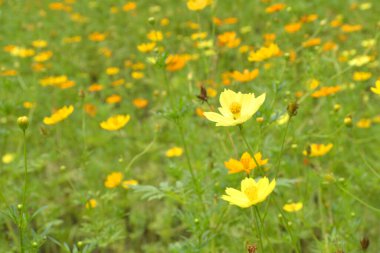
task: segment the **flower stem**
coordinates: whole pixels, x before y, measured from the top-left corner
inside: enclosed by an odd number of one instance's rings
[[[252,155],[252,157],[258,169],[260,168],[260,166],[258,162],[255,157],[255,153],[253,149],[250,145],[245,137],[243,132],[243,128],[242,125],[239,125],[239,128],[241,136],[245,144],[251,153]]]
[[[257,207],[255,205],[252,209],[251,207],[251,215],[255,222],[258,235],[260,247],[261,248],[261,252],[264,252],[264,250],[262,236],[262,228],[259,221],[259,211]]]
[[[26,200],[27,186],[28,180],[28,176],[27,157],[26,131],[24,129],[23,131],[24,151],[24,185],[22,197],[22,205],[20,211],[20,217],[18,226],[19,228],[20,245],[21,253],[25,252],[24,247],[24,224],[24,219]]]

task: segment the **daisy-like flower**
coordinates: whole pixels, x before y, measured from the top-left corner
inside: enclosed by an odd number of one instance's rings
[[[65,119],[74,111],[74,108],[71,104],[70,106],[65,106],[60,109],[56,111],[49,117],[45,117],[43,121],[44,124],[49,125],[53,125]]]
[[[303,155],[313,157],[322,156],[326,154],[333,148],[333,144],[331,143],[330,143],[326,145],[324,144],[313,144],[309,145],[307,149],[303,151]]]
[[[371,91],[376,94],[380,95],[380,80],[377,80],[375,84],[375,87],[371,87]]]
[[[115,115],[100,123],[101,128],[102,128],[109,131],[115,131],[120,129],[126,125],[129,121],[130,120],[130,116],[128,115]]]
[[[225,167],[229,170],[228,174],[238,173],[244,171],[248,174],[255,168],[257,167],[256,163],[249,153],[245,152],[241,157],[240,160],[231,159],[228,161],[224,162]],[[259,152],[254,155],[254,156],[257,162],[260,166],[264,165],[268,163],[268,159],[263,160],[262,158],[262,154]]]
[[[287,212],[296,212],[302,209],[303,208],[303,204],[302,202],[298,202],[296,203],[292,203],[286,204],[283,206],[283,210]]]
[[[183,153],[183,149],[180,147],[174,147],[166,151],[165,155],[170,158],[173,157],[178,157],[182,155]]]
[[[123,175],[121,172],[112,172],[112,173],[108,175],[104,183],[105,187],[108,188],[114,188],[118,186],[122,183]]]
[[[221,105],[218,109],[220,113],[210,112],[204,112],[204,116],[211,121],[216,122],[216,126],[233,126],[241,124],[250,119],[258,110],[263,103],[265,99],[265,93],[257,97],[252,93],[244,94],[240,92],[237,93],[229,89],[225,89],[221,94],[219,100]]]
[[[270,183],[267,177],[264,177],[256,182],[253,178],[246,178],[241,181],[241,191],[233,188],[226,188],[226,195],[222,195],[222,199],[229,202],[232,205],[236,205],[242,208],[246,208],[264,201],[274,189],[276,184],[275,178]]]

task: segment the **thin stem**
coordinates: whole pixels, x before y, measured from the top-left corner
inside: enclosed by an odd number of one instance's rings
[[[325,222],[325,218],[323,208],[322,193],[322,189],[321,185],[319,185],[318,196],[318,203],[319,213],[321,221],[320,220],[322,227],[322,234],[324,241],[324,252],[328,252],[329,247],[328,244],[327,230]]]
[[[245,137],[243,132],[243,128],[242,125],[239,125],[240,133],[244,142],[249,150],[252,154],[252,157],[258,169],[260,168],[260,166],[258,162],[255,157],[255,153],[253,149],[250,145]]]
[[[27,151],[26,136],[26,132],[27,131],[23,130],[24,151],[24,185],[22,199],[22,206],[20,210],[19,230],[20,243],[21,253],[25,252],[24,251],[24,225],[24,217],[26,201],[26,196],[28,179],[28,175],[27,170],[28,172],[27,163]]]
[[[261,227],[258,220],[259,218],[256,216],[258,211],[256,206],[253,208],[251,208],[251,217],[253,218],[256,225],[258,235],[259,239],[260,249],[261,247],[261,252],[264,252],[264,250],[262,236],[261,231]]]
[[[125,170],[128,171],[135,161],[136,161],[146,153],[147,153],[154,143],[156,139],[156,135],[155,135],[152,141],[145,147],[143,151],[142,151],[134,157],[132,159],[127,166]]]
[[[276,166],[275,171],[275,177],[276,179],[279,171],[279,168],[283,155],[285,141],[288,131],[290,123],[290,121],[292,117],[290,115],[290,117],[287,123],[284,135],[282,141],[280,153]]]

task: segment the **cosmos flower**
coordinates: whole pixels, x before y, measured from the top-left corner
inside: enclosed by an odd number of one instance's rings
[[[303,151],[303,154],[306,156],[314,157],[323,156],[329,152],[333,147],[333,145],[334,144],[330,143],[326,145],[324,144],[313,144],[309,145],[307,149]]]
[[[116,116],[109,117],[107,120],[100,123],[101,128],[105,130],[111,131],[115,131],[120,129],[126,125],[129,121],[130,120],[130,116],[128,115],[114,115]]]
[[[292,203],[286,204],[283,206],[283,210],[287,212],[296,212],[302,209],[303,208],[303,204],[302,202],[298,202],[296,203]]]
[[[241,181],[241,189],[240,191],[236,189],[232,188],[225,188],[226,195],[222,195],[222,199],[229,202],[232,205],[236,205],[242,208],[246,208],[264,201],[268,196],[274,190],[276,182],[274,178],[270,183],[267,177],[264,177],[256,182],[253,178],[246,178]]]
[[[195,11],[199,11],[204,9],[206,7],[212,3],[212,0],[188,0],[187,2],[187,6],[189,10]]]
[[[183,149],[180,147],[174,147],[166,151],[165,155],[170,158],[173,157],[178,157],[182,155],[183,153]]]
[[[45,117],[43,121],[44,124],[48,125],[52,125],[56,124],[61,121],[65,119],[74,111],[74,107],[71,105],[69,106],[65,106],[61,108],[56,111],[49,117]]]
[[[247,70],[249,69],[244,69],[243,72],[235,71],[234,70],[231,74],[231,76],[235,81],[242,82],[248,82],[254,80],[259,74],[259,69],[255,69],[251,71]]]
[[[205,112],[204,115],[207,119],[211,121],[216,122],[216,126],[234,126],[243,123],[248,120],[257,112],[260,107],[264,102],[265,98],[265,93],[257,97],[252,93],[244,94],[240,92],[237,93],[229,89],[225,89],[221,94],[219,100],[221,105],[218,109],[220,113],[210,112]]]
[[[120,172],[112,172],[112,173],[108,175],[104,184],[106,188],[114,188],[120,185],[122,181],[123,177],[123,174]]]
[[[247,173],[248,174],[254,169],[257,167],[256,163],[249,153],[248,152],[244,152],[240,159],[240,161],[231,158],[229,161],[224,162],[225,167],[229,170],[228,172],[229,174],[238,173],[243,171]],[[257,162],[260,166],[264,165],[268,163],[268,159],[262,160],[262,154],[259,152],[254,155],[254,156]]]
[[[255,51],[250,52],[248,59],[251,62],[260,62],[273,57],[276,56],[280,55],[281,52],[277,44],[271,43],[270,45],[262,47],[255,52]]]
[[[376,94],[380,95],[380,80],[377,80],[375,84],[375,87],[371,87],[371,91]]]
[[[90,199],[86,202],[85,207],[88,209],[95,208],[97,205],[97,201],[93,198]]]

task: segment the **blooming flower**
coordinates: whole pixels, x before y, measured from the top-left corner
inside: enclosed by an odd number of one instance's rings
[[[4,164],[8,164],[12,162],[15,158],[16,157],[14,153],[7,153],[2,156],[2,161]]]
[[[133,180],[134,179],[130,180],[126,180],[122,182],[122,187],[126,189],[129,189],[130,187],[131,186],[138,185],[138,181],[137,180]]]
[[[255,205],[265,200],[270,193],[274,190],[276,183],[275,178],[269,183],[268,177],[264,177],[256,182],[253,178],[246,178],[241,181],[241,191],[237,190],[233,188],[226,188],[225,192],[228,195],[222,195],[222,199],[229,202],[232,205],[236,205],[242,208],[247,208],[253,205]]]
[[[106,188],[114,188],[121,184],[123,176],[124,175],[120,172],[112,172],[112,173],[108,175],[104,184]]]
[[[326,154],[333,148],[333,144],[331,143],[330,143],[326,145],[322,144],[313,144],[309,145],[307,149],[303,151],[303,155],[313,157],[322,156]]]
[[[212,0],[188,0],[187,2],[187,6],[189,10],[196,11],[203,10],[208,5],[212,3]]]
[[[122,10],[126,12],[136,9],[137,5],[135,2],[127,2],[122,8],[124,9]]]
[[[324,86],[326,87],[322,87],[318,90],[312,93],[311,97],[316,98],[323,97],[336,94],[337,92],[341,91],[341,87],[339,86]]]
[[[147,99],[141,98],[137,98],[132,101],[134,106],[137,108],[141,109],[144,108],[148,105],[149,101]]]
[[[97,201],[94,199],[92,198],[87,201],[85,206],[87,209],[94,208],[97,206]]]
[[[371,78],[372,77],[372,73],[368,72],[361,72],[358,71],[354,72],[354,73],[352,78],[356,81],[365,81]]]
[[[231,73],[231,77],[237,81],[242,82],[248,82],[254,80],[259,74],[259,70],[257,69],[255,69],[251,71],[247,70],[249,69],[244,69],[244,72],[234,71]]]
[[[292,203],[286,204],[283,206],[283,210],[287,212],[296,212],[302,209],[303,208],[303,204],[302,202],[298,202],[296,203]]]
[[[356,126],[359,128],[370,128],[372,123],[371,119],[363,118],[364,119],[360,119],[357,123]]]
[[[248,152],[244,152],[240,159],[240,161],[231,158],[229,161],[224,162],[225,167],[229,170],[228,174],[238,173],[244,171],[248,174],[255,168],[258,166],[256,164],[255,159],[260,166],[264,165],[268,163],[268,159],[262,160],[262,154],[259,152],[254,155],[255,161]]]
[[[221,93],[219,101],[222,106],[218,108],[220,114],[213,112],[205,112],[204,115],[207,119],[211,121],[216,122],[216,126],[234,126],[243,123],[251,118],[257,111],[263,103],[265,99],[265,93],[257,97],[252,93],[244,94],[240,92],[236,93],[233,90],[226,89]]]
[[[138,45],[137,48],[140,52],[146,53],[151,51],[155,48],[156,44],[155,42],[152,42],[148,43],[143,43]]]
[[[274,13],[280,11],[286,7],[287,6],[283,3],[276,3],[278,4],[274,4],[266,8],[265,11],[267,13]]]
[[[280,54],[280,50],[277,44],[271,43],[271,44],[265,47],[262,47],[255,52],[255,51],[250,52],[249,57],[248,55],[248,60],[252,62],[260,62],[275,56],[277,56]]]
[[[371,91],[376,94],[380,95],[380,80],[377,80],[375,84],[375,87],[371,87]]]
[[[122,99],[121,96],[117,95],[118,94],[114,94],[112,95],[107,97],[106,99],[106,103],[111,104],[113,104],[120,103]]]
[[[116,116],[109,117],[107,120],[100,123],[101,128],[110,131],[115,131],[120,129],[126,125],[129,121],[130,120],[130,116],[128,115],[114,115]]]
[[[65,106],[61,108],[56,111],[49,117],[45,117],[43,121],[45,125],[53,125],[65,119],[74,111],[74,107],[71,105],[69,106]]]
[[[174,147],[172,148],[168,150],[167,150],[165,155],[170,158],[171,157],[178,157],[182,155],[183,153],[183,149],[179,147]]]

